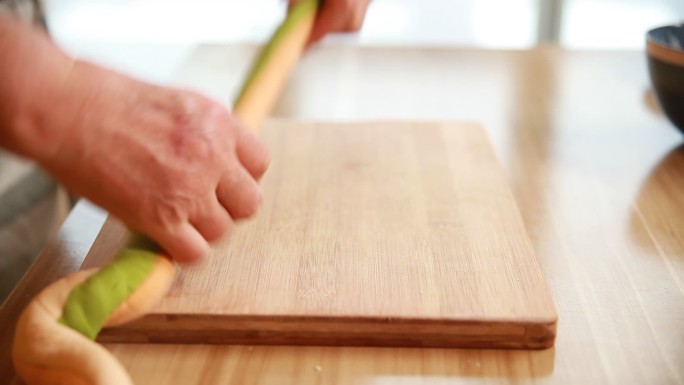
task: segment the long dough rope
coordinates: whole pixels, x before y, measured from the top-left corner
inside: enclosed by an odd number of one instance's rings
[[[123,367],[109,351],[94,341],[101,328],[121,324],[140,317],[157,304],[170,288],[175,275],[175,266],[155,243],[139,235],[134,235],[133,240],[111,263],[101,268],[77,272],[55,282],[38,294],[22,312],[16,327],[12,356],[17,373],[29,385],[47,384],[64,385],[132,385],[132,381]],[[258,57],[234,105],[234,113],[250,126],[257,129],[268,112],[305,47],[318,7],[318,0],[302,0],[294,7]]]

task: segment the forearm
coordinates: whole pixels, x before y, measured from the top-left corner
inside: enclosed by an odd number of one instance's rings
[[[0,16],[0,146],[17,153],[34,159],[48,157],[58,148],[64,133],[50,128],[55,125],[45,124],[47,119],[51,119],[50,109],[57,108],[60,95],[74,61],[54,45],[44,33],[29,26],[23,25],[13,20]]]

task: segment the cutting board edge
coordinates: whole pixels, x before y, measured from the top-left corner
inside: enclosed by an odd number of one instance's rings
[[[346,318],[342,323],[338,317],[289,317],[153,314],[128,324],[103,330],[98,338],[99,342],[108,343],[240,344],[267,345],[359,346],[416,347],[463,348],[546,349],[554,346],[558,317],[533,319],[525,321],[405,319],[399,318]],[[178,323],[183,325],[182,329],[174,325]]]

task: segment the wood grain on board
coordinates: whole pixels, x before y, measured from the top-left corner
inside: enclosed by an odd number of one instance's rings
[[[257,217],[238,224],[230,237],[216,244],[204,263],[183,269],[169,293],[156,310],[134,323],[102,331],[101,341],[112,342],[223,343],[467,347],[544,348],[553,345],[557,316],[512,194],[483,130],[475,124],[389,122],[338,124],[278,122],[266,126],[263,135],[272,150],[272,165],[263,179],[264,202]],[[109,219],[86,259],[84,268],[106,262],[126,240],[125,228]]]

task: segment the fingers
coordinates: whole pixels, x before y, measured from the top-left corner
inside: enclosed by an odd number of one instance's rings
[[[260,187],[250,173],[245,168],[237,167],[223,177],[218,186],[216,193],[219,201],[228,212],[232,218],[236,219],[245,218],[254,214],[257,210],[262,200],[262,193]]]
[[[257,181],[266,171],[270,156],[267,148],[254,133],[243,126],[235,119],[231,119],[231,129],[222,132],[232,134],[235,147],[219,156],[220,161],[213,165],[216,174],[214,188],[201,188],[204,192],[189,199],[175,201],[171,199],[165,204],[161,205],[157,201],[157,214],[149,216],[156,219],[155,223],[150,223],[153,230],[147,232],[172,258],[180,263],[192,263],[204,257],[210,251],[209,242],[218,240],[230,230],[234,220],[244,218],[255,214],[262,200],[262,193]],[[189,185],[196,186],[206,185],[201,178]]]
[[[162,249],[166,251],[172,258],[180,263],[192,263],[206,256],[210,250],[209,244],[196,228],[188,222],[182,222],[174,227],[165,229],[158,228],[152,231],[149,235],[158,242]]]
[[[369,3],[369,0],[325,0],[322,4],[315,21],[310,34],[308,46],[320,40],[328,34],[338,32],[356,32],[360,30],[363,24]]]
[[[256,181],[265,173],[271,158],[267,148],[256,134],[235,120],[232,124],[236,135],[236,146],[235,153],[237,159],[229,157],[226,165],[230,165],[230,172],[222,177],[215,191],[211,191],[210,195],[201,200],[203,204],[199,207],[193,217],[188,218],[190,223],[209,242],[217,240],[229,231],[233,223],[233,219],[240,219],[253,215],[257,210],[262,198],[261,190]]]
[[[270,154],[266,146],[254,132],[239,124],[236,128],[237,135],[236,150],[237,156],[240,162],[254,179],[259,180],[263,175],[267,169],[270,162]]]
[[[192,263],[206,256],[210,250],[209,242],[216,241],[229,232],[233,224],[233,219],[245,218],[254,214],[257,210],[262,200],[262,194],[259,186],[250,174],[243,168],[238,167],[229,175],[225,176],[217,189],[209,196],[199,200],[203,202],[186,221],[181,220],[171,225],[159,224],[147,232],[150,237],[156,240],[162,248],[175,260],[180,263]]]
[[[351,16],[349,20],[348,27],[348,31],[352,32],[356,32],[360,31],[364,23],[365,18],[369,4],[369,1],[365,1],[361,0],[359,6],[355,8],[355,12]]]
[[[193,218],[190,218],[190,222],[205,239],[210,242],[217,240],[230,230],[233,221],[227,211],[219,202],[214,192],[204,200],[205,204],[198,211]]]
[[[232,226],[233,220],[249,217],[256,212],[263,198],[260,187],[247,170],[241,167],[235,167],[232,172],[224,176],[216,190],[215,195],[202,199],[205,203],[198,208],[197,212],[187,220],[172,226],[151,231],[150,236],[157,241],[160,245],[172,258],[180,263],[192,263],[206,256],[210,250],[209,242],[217,240],[226,234]]]
[[[322,39],[326,35],[331,32],[337,31],[341,31],[347,16],[348,15],[340,14],[340,2],[333,1],[329,1],[323,3],[319,11],[311,31],[308,44],[314,43]]]

